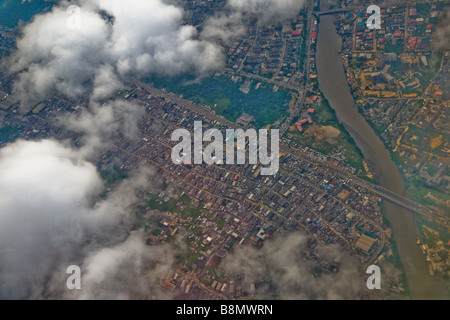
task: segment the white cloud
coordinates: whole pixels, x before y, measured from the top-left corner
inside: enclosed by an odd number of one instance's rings
[[[23,36],[17,42],[18,50],[9,60],[11,73],[15,73],[14,92],[24,106],[46,98],[55,91],[73,98],[85,95],[90,98],[89,109],[84,110],[79,117],[67,117],[62,120],[66,128],[84,134],[84,146],[77,150],[57,142],[48,140],[33,142],[19,141],[0,149],[0,298],[45,298],[62,297],[85,298],[107,298],[152,297],[158,290],[154,287],[155,279],[173,263],[173,255],[167,247],[146,247],[141,233],[129,234],[130,207],[135,201],[135,190],[145,187],[151,172],[145,170],[123,183],[104,199],[98,198],[103,191],[103,184],[94,165],[85,160],[108,146],[118,131],[130,138],[138,136],[136,122],[143,112],[140,107],[123,101],[113,101],[101,106],[97,101],[108,97],[121,87],[121,77],[157,73],[168,75],[187,73],[202,75],[221,68],[224,63],[223,48],[214,42],[221,39],[219,29],[230,40],[242,32],[242,17],[262,14],[261,21],[281,19],[296,14],[297,4],[287,1],[248,0],[242,5],[231,0],[223,19],[199,35],[194,27],[183,24],[183,9],[159,0],[81,0],[77,2],[62,1],[48,13],[37,16],[23,30]],[[69,294],[65,291],[66,266],[76,263],[80,265],[84,274],[84,292]],[[65,8],[75,3],[82,9],[80,30],[67,28],[68,13]],[[273,14],[264,12],[263,8],[275,10]],[[150,261],[153,268],[145,268]]]
[[[303,0],[233,0],[228,0],[227,4],[232,10],[240,12],[247,15],[251,15],[257,19],[260,24],[264,24],[286,20],[296,16],[307,1]]]
[[[44,98],[50,93],[56,91],[73,98],[92,94],[94,99],[103,98],[111,94],[120,87],[119,77],[131,75],[135,76],[156,73],[171,76],[183,73],[191,73],[202,76],[224,67],[224,57],[223,48],[215,42],[221,40],[227,42],[243,34],[243,20],[254,17],[261,24],[285,20],[296,15],[305,1],[291,0],[229,0],[225,11],[207,21],[200,36],[195,27],[183,24],[184,11],[181,7],[158,0],[81,0],[77,2],[60,1],[49,13],[36,16],[34,20],[23,28],[23,37],[17,41],[18,50],[10,60],[10,71],[18,76],[14,84],[14,91],[21,100],[22,104],[31,104]],[[80,6],[80,29],[67,28],[67,24],[73,13],[67,13],[67,8],[74,4]]]
[[[53,8],[51,12],[38,16],[23,29],[23,37],[17,41],[18,50],[10,60],[10,71],[18,76],[14,84],[14,91],[22,99],[22,103],[31,103],[42,99],[54,90],[70,97],[93,94],[94,98],[103,98],[118,88],[118,77],[131,75],[145,75],[151,73],[170,75],[190,72],[199,75],[204,75],[223,66],[223,57],[222,48],[208,41],[200,40],[194,27],[182,24],[183,14],[182,8],[167,4],[160,0],[132,0],[128,1],[110,0],[84,0],[78,3],[80,7],[80,29],[67,28],[67,22],[70,16],[67,11],[68,3],[64,2]]]
[[[283,22],[298,15],[306,2],[303,0],[228,0],[224,11],[218,13],[206,20],[201,36],[205,39],[212,41],[220,41],[227,45],[231,44],[235,40],[245,34],[245,27],[249,21],[255,21],[260,26],[272,23]]]
[[[61,124],[70,131],[82,134],[83,146],[78,152],[84,157],[88,158],[97,156],[99,152],[105,152],[120,135],[130,140],[134,140],[138,138],[138,121],[143,115],[145,111],[143,107],[123,100],[113,100],[101,105],[92,101],[88,109],[83,109],[79,115],[75,116],[70,114],[60,119]]]
[[[436,28],[435,32],[433,34],[433,47],[438,50],[441,49],[449,50],[450,48],[450,8],[448,8],[444,13],[444,15],[441,22]]]
[[[0,297],[4,299],[49,298],[73,297],[78,298],[122,298],[134,294],[151,294],[150,289],[154,287],[156,277],[171,265],[171,254],[168,248],[146,247],[143,235],[138,233],[128,236],[128,229],[134,219],[130,209],[131,205],[135,203],[137,190],[145,187],[152,172],[147,170],[141,170],[138,175],[125,181],[104,199],[98,198],[103,189],[103,184],[94,166],[80,157],[79,152],[54,141],[45,140],[38,142],[19,141],[0,149]],[[73,264],[80,265],[82,269],[82,281],[85,287],[81,292],[68,292],[65,285],[67,277],[66,268]],[[138,279],[147,279],[145,291],[130,289],[129,283]],[[147,268],[149,261],[162,258],[154,268]]]
[[[364,273],[357,259],[344,252],[338,247],[334,245],[321,248],[318,252],[320,261],[313,261],[308,254],[310,250],[307,243],[308,238],[304,234],[298,233],[292,233],[284,237],[278,237],[274,240],[267,240],[261,249],[249,246],[237,247],[235,251],[224,259],[222,268],[228,275],[241,278],[245,289],[249,290],[250,284],[256,284],[256,298],[261,299],[271,299],[275,298],[287,300],[310,299],[357,299],[368,293],[365,284]],[[314,275],[321,265],[336,266],[337,272],[329,271]]]

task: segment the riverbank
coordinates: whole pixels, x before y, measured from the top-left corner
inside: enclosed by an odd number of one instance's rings
[[[345,71],[339,56],[339,52],[342,47],[342,38],[337,34],[333,16],[322,16],[319,23],[318,42],[316,59],[320,89],[336,113],[338,119],[344,125],[363,153],[366,161],[372,164],[377,179],[381,185],[399,194],[404,194],[404,182],[396,165],[392,159],[391,154],[385,147],[383,143],[358,110],[355,104],[346,80]],[[398,254],[404,267],[404,272],[407,279],[412,299],[443,299],[447,296],[440,283],[430,278],[428,274],[428,266],[416,244],[418,232],[411,213],[390,203],[385,202],[385,216],[392,227],[394,240],[398,249]]]

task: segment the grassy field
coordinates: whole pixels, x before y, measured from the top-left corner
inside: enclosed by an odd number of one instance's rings
[[[436,206],[440,208],[445,209],[448,213],[448,208],[444,203],[450,201],[450,195],[444,192],[438,190],[434,188],[428,186],[424,183],[414,177],[406,178],[406,182],[405,185],[410,199],[424,205]]]
[[[158,194],[151,194],[148,199],[147,204],[147,205],[151,210],[155,210],[155,209],[161,212],[180,213],[181,209],[177,206],[177,203],[181,201],[178,199],[174,198],[167,201],[163,201],[159,198]]]
[[[443,203],[450,200],[450,195],[444,192],[438,190],[434,187],[426,185],[426,182],[417,175],[405,174],[405,164],[402,158],[399,157],[398,153],[391,153],[393,161],[394,161],[399,169],[405,183],[404,182],[405,189],[407,193],[407,197],[412,200],[423,205],[428,205],[438,207],[448,212],[448,207]],[[434,170],[430,170],[432,174]],[[426,167],[423,169],[427,171]]]
[[[407,133],[403,136],[402,142],[406,145],[431,153],[442,156],[446,156],[446,153],[441,150],[441,147],[445,145],[449,138],[445,133],[438,133],[433,130],[429,129],[424,129],[414,125],[410,125]]]
[[[203,205],[201,204],[197,207],[191,206],[191,200],[189,196],[185,194],[177,198],[172,198],[167,201],[163,201],[158,194],[150,194],[147,203],[148,208],[152,210],[157,210],[161,212],[180,213],[183,219],[191,218],[194,220],[198,218],[203,212]],[[181,202],[186,207],[183,211],[177,204]]]
[[[427,230],[423,227],[427,227],[439,232],[439,238],[445,243],[447,243],[450,239],[450,234],[441,226],[440,225],[423,218],[422,216],[415,216],[415,221],[418,228],[421,234],[424,234]]]

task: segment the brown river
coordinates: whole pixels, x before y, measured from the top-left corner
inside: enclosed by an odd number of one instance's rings
[[[336,113],[338,119],[349,132],[363,153],[365,158],[373,167],[379,183],[390,190],[400,194],[404,194],[403,181],[399,171],[381,140],[359,112],[355,104],[346,80],[344,68],[339,57],[339,52],[342,47],[342,38],[337,34],[333,15],[320,16],[316,60],[319,84],[321,90]],[[441,283],[431,278],[428,271],[428,264],[416,243],[418,232],[413,220],[413,214],[390,203],[385,201],[385,215],[393,230],[393,234],[408,282],[412,299],[448,299]],[[323,10],[329,5],[325,3],[320,5]]]

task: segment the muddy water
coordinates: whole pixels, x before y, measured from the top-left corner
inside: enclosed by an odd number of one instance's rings
[[[400,194],[404,194],[403,181],[396,164],[392,161],[390,154],[380,139],[358,111],[346,81],[345,71],[338,54],[342,47],[342,38],[337,34],[334,22],[335,16],[329,15],[320,17],[316,61],[320,88],[334,110],[339,120],[347,129],[364,155],[367,161],[372,164],[379,182],[385,187]],[[416,243],[418,232],[414,224],[413,218],[411,213],[386,201],[385,206],[386,210],[385,214],[392,227],[396,244],[404,267],[410,290],[413,299],[447,299],[444,289],[440,283],[429,276],[428,264]]]

